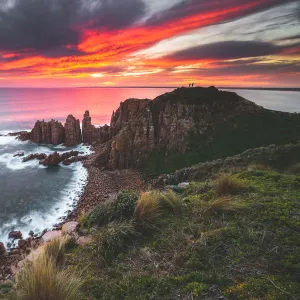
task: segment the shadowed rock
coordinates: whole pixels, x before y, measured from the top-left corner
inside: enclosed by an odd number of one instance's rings
[[[65,127],[64,125],[65,135],[65,140],[64,142],[65,146],[70,147],[75,146],[81,143],[82,143],[82,138],[81,133],[80,124],[79,120],[74,118],[73,115],[69,115],[66,120]]]
[[[59,122],[54,120],[49,121],[51,122],[39,121],[37,121],[30,135],[30,140],[33,142],[41,144],[51,144],[55,145],[62,144],[65,140],[65,134],[63,125]]]

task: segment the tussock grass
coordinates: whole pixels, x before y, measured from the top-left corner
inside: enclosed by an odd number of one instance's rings
[[[135,209],[133,218],[136,223],[141,226],[147,228],[153,228],[157,227],[160,223],[163,217],[168,213],[174,213],[179,212],[181,205],[182,201],[173,191],[169,190],[164,192],[158,191],[154,191],[141,193],[139,198]]]
[[[175,213],[179,211],[182,203],[181,199],[171,190],[169,190],[162,192],[158,191],[154,191],[151,193],[154,198],[157,198],[159,205],[162,209],[165,209]]]
[[[35,260],[31,264],[30,262],[26,263],[17,275],[16,294],[16,298],[19,300],[76,300],[82,299],[80,293],[80,289],[83,283],[81,279],[74,276],[71,271],[59,269],[55,260],[55,256],[58,252],[53,250],[58,250],[61,245],[55,242],[48,250],[44,252]]]
[[[67,239],[65,238],[55,238],[50,242],[45,245],[45,249],[44,250],[45,254],[48,258],[53,260],[53,262],[55,262],[57,266],[61,266],[64,264],[65,256],[65,248],[67,241]]]
[[[139,225],[146,228],[151,228],[155,227],[160,223],[160,219],[162,216],[164,211],[161,207],[160,202],[157,196],[157,193],[145,192],[140,194],[134,213],[134,221]]]
[[[203,211],[203,216],[207,216],[217,214],[223,213],[236,211],[238,207],[236,203],[237,202],[234,202],[232,198],[227,196],[228,197],[221,197],[214,200],[210,201],[204,206]]]
[[[246,186],[244,182],[238,178],[230,174],[222,173],[217,180],[216,185],[216,192],[218,197],[223,196],[231,194],[236,194],[246,189]]]

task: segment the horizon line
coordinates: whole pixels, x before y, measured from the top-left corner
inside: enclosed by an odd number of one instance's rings
[[[142,88],[153,88],[157,89],[162,88],[175,89],[184,87],[189,88],[188,86],[80,86],[72,87],[68,86],[62,87],[22,87],[23,86],[10,87],[0,86],[0,89],[81,89],[79,88],[86,89],[90,88],[97,89],[122,88],[127,89],[131,88],[135,89]],[[260,90],[289,90],[300,91],[300,87],[250,87],[245,86],[241,87],[233,86],[215,86],[216,88],[221,89],[239,89]],[[205,88],[207,86],[194,86],[194,88],[200,87],[204,87]],[[212,86],[214,85],[209,85]]]

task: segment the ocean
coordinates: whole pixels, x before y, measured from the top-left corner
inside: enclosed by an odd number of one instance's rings
[[[10,132],[31,129],[37,120],[47,120],[54,119],[64,122],[68,114],[72,114],[81,121],[85,110],[89,110],[92,117],[92,123],[96,125],[109,124],[112,112],[118,108],[121,101],[131,98],[147,98],[152,99],[159,95],[172,90],[165,88],[76,88],[54,89],[10,89],[0,88],[0,241],[8,242],[8,233],[13,230],[21,230],[25,238],[30,231],[38,233],[45,229],[49,229],[71,210],[78,200],[87,182],[88,173],[80,162],[67,166],[61,166],[53,168],[40,167],[38,161],[22,162],[22,157],[14,156],[20,151],[24,152],[26,156],[33,153],[44,153],[48,154],[57,151],[62,153],[71,150],[63,146],[37,145],[30,142],[21,142],[12,137],[5,135]],[[268,109],[290,112],[300,112],[300,92],[284,91],[250,90],[232,90],[242,96]],[[87,154],[91,151],[88,147],[81,145],[72,149],[83,151]]]

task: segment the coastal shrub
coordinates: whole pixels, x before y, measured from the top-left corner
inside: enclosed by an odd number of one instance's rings
[[[246,186],[244,182],[240,179],[230,174],[222,173],[217,180],[216,185],[216,192],[218,196],[222,196],[230,194],[235,194],[245,190]]]
[[[93,246],[93,250],[100,259],[105,261],[115,255],[120,251],[123,251],[127,244],[133,240],[138,234],[135,230],[134,226],[133,226],[132,222],[125,221],[127,222],[113,222],[102,228],[97,233],[94,238],[95,242]]]
[[[64,262],[65,256],[65,247],[67,240],[66,238],[56,238],[54,239],[45,245],[44,252],[47,257],[55,262],[57,266],[62,266]]]
[[[135,208],[138,198],[137,194],[135,192],[127,191],[122,191],[118,193],[117,198],[112,204],[113,206],[114,211],[116,215],[116,218],[121,220],[131,218]]]
[[[83,281],[79,278],[75,277],[71,271],[58,269],[56,262],[45,253],[44,253],[31,263],[29,262],[25,264],[17,275],[16,294],[18,300],[76,300],[82,299],[80,293],[80,289],[83,283]]]
[[[86,216],[83,216],[80,222],[81,226],[84,227],[101,226],[105,225],[116,220],[120,221],[125,219],[129,219],[132,217],[137,201],[138,197],[136,192],[126,191],[119,192],[115,201],[105,202],[106,203],[101,203],[92,211]]]
[[[95,225],[100,226],[104,225],[112,221],[114,217],[114,212],[111,203],[102,203],[98,205],[97,205],[95,209],[92,211],[90,213],[86,218],[84,222],[84,227],[91,227]]]
[[[163,210],[160,204],[159,198],[157,197],[157,193],[149,192],[143,192],[140,196],[137,203],[134,213],[134,220],[136,224],[142,227],[149,228],[155,228],[160,222],[164,211]]]

